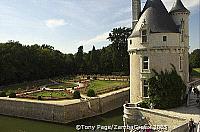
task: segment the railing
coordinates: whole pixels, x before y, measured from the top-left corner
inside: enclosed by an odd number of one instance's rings
[[[200,85],[200,79],[193,81],[187,84],[190,86],[195,87],[199,85]]]

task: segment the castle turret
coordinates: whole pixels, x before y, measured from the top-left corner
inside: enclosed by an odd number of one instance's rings
[[[169,13],[170,13],[170,14],[178,28],[180,33],[181,33],[180,40],[183,44],[185,47],[189,47],[189,14],[190,14],[189,10],[185,8],[185,7],[181,1],[182,0],[176,0],[172,8]],[[186,43],[183,43],[184,42]]]
[[[139,102],[148,97],[148,79],[153,75],[152,68],[158,72],[167,70],[171,70],[171,65],[172,63],[186,84],[188,80],[188,51],[189,47],[188,38],[188,16],[189,12],[183,5],[180,0],[178,0],[169,14],[167,10],[161,0],[147,0],[145,5],[139,16],[139,20],[133,22],[134,28],[132,33],[128,39],[128,50],[130,57],[130,102],[135,103]],[[184,42],[179,41],[182,35]],[[136,20],[136,15],[132,20]],[[137,9],[133,8],[133,15],[134,11]],[[133,5],[134,8],[134,2]]]
[[[133,18],[132,23],[132,28],[133,30],[135,26],[139,19],[140,14],[141,10],[141,4],[140,0],[132,0],[132,20]]]
[[[189,80],[189,62],[188,58],[189,44],[189,18],[190,12],[183,4],[181,0],[176,0],[172,8],[169,13],[177,26],[178,29],[180,34],[179,37],[179,41],[180,47],[184,48],[185,50],[185,54],[180,54],[185,71],[186,71],[184,75],[183,73],[182,76],[186,76],[187,78],[187,83]]]

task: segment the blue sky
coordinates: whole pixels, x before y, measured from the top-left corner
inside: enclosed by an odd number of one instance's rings
[[[131,0],[0,0],[0,42],[6,42],[9,40],[13,40],[18,41],[23,44],[48,44],[53,46],[64,53],[75,53],[80,45],[84,45],[84,51],[86,52],[92,49],[93,44],[97,48],[101,48],[109,44],[109,41],[107,40],[108,34],[113,28],[122,26],[131,27]],[[200,48],[200,32],[199,34],[200,26],[199,19],[200,13],[200,4],[199,0],[182,0],[186,7],[191,11],[190,20],[190,43],[191,49]],[[162,0],[168,10],[172,7],[174,0]],[[142,0],[143,4],[147,0]]]

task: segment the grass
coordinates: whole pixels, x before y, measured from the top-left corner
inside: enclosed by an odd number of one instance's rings
[[[29,94],[30,96],[39,97],[37,96],[45,97],[60,98],[72,98],[72,95],[70,95],[66,93],[63,91],[42,91],[40,92]]]
[[[193,68],[192,71],[191,75],[193,76],[191,77],[195,77],[200,78],[200,68]]]
[[[59,84],[47,86],[48,88],[55,89],[59,89],[72,88],[77,86],[77,84],[73,83],[61,83],[63,84]]]
[[[120,88],[118,87],[122,87],[129,86],[129,82],[127,81],[113,81],[97,80],[93,80],[95,81],[91,81],[89,85],[88,89],[93,89],[97,95],[98,94],[103,93],[111,91],[118,89]]]
[[[38,88],[38,87],[49,83],[51,82],[47,79],[43,80],[35,81],[20,83],[11,85],[3,87],[3,91],[8,92],[6,93],[15,92],[21,90],[31,89],[34,88]]]

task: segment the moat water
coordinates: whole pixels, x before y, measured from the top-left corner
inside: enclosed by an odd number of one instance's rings
[[[114,110],[102,115],[85,119],[73,122],[65,125],[63,124],[58,124],[40,121],[25,119],[21,118],[17,118],[6,116],[0,115],[0,132],[76,132],[76,125],[103,125],[101,126],[108,125],[113,125],[111,124],[119,125],[123,125],[123,118],[122,120],[123,112],[123,107],[120,108],[115,110]]]

